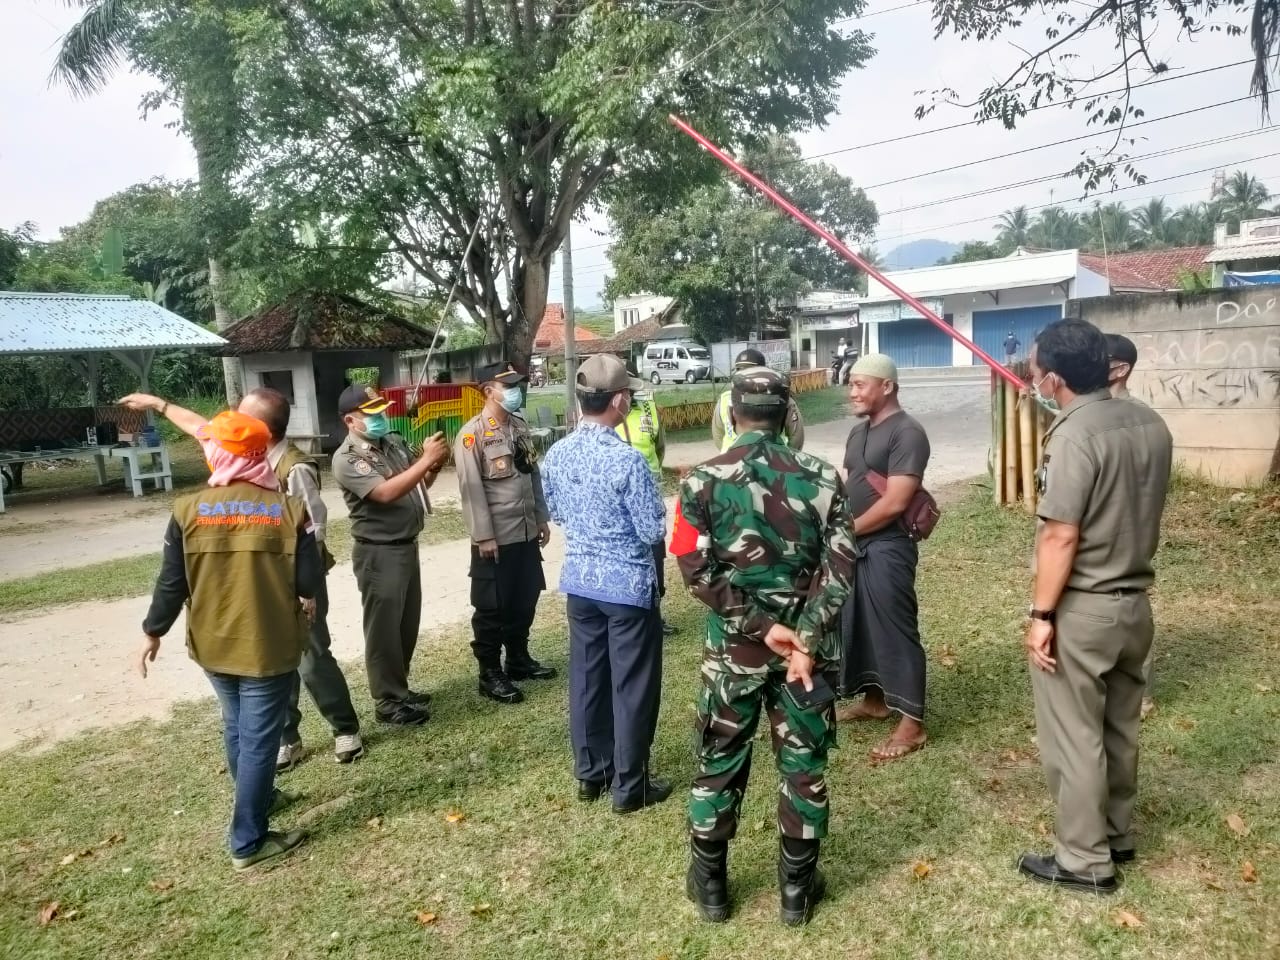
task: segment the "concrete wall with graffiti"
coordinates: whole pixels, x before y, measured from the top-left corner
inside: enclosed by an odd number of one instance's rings
[[[1130,389],[1164,417],[1174,435],[1176,456],[1182,464],[1221,483],[1232,485],[1259,482],[1272,468],[1280,436],[1280,287],[1258,287],[1192,293],[1116,296],[1076,301],[1068,314],[1087,320],[1106,332],[1125,334],[1138,346],[1138,365],[1130,381]]]

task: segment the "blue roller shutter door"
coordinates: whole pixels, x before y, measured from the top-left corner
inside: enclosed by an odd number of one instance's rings
[[[952,365],[952,337],[925,319],[905,319],[878,324],[879,350],[893,359],[899,368],[914,367],[948,367]],[[945,319],[952,321],[949,314]]]
[[[1062,305],[1015,308],[1002,310],[974,311],[973,316],[974,342],[999,362],[1005,360],[1004,342],[1011,327],[1021,344],[1017,355],[1018,359],[1026,359],[1036,336],[1045,326],[1062,318]],[[977,364],[981,362],[975,356],[972,363]]]

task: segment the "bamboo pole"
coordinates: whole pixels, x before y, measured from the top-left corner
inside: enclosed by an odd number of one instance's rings
[[[1007,381],[1003,385],[1004,453],[1004,478],[1005,504],[1014,504],[1018,498],[1018,484],[1019,472],[1018,468],[1017,405],[1017,391]]]
[[[1035,417],[1035,405],[1028,393],[1024,393],[1019,399],[1019,405],[1021,476],[1024,504],[1029,513],[1035,513],[1037,497],[1034,482],[1034,476],[1036,468],[1034,427]]]
[[[1004,450],[1003,408],[1004,382],[992,372],[991,377],[992,438],[993,469],[992,473],[994,500],[997,505],[1005,503],[1003,483],[1004,465],[1005,459]]]

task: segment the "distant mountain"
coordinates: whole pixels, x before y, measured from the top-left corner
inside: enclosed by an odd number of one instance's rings
[[[885,268],[893,270],[910,269],[935,265],[940,260],[949,258],[961,249],[961,245],[935,239],[922,239],[896,246],[882,257]]]

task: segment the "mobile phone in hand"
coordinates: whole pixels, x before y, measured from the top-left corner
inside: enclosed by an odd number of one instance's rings
[[[822,674],[816,673],[811,676],[813,690],[806,690],[802,680],[789,681],[785,684],[784,691],[798,709],[817,712],[825,708],[836,700],[835,692]]]

